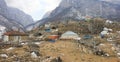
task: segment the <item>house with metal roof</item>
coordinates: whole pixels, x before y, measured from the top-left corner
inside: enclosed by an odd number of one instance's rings
[[[17,42],[26,41],[28,39],[29,35],[25,33],[16,31],[12,31],[4,33],[3,40],[5,42],[9,42],[7,41],[12,42]]]

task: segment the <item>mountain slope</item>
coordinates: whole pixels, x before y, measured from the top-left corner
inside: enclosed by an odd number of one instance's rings
[[[69,19],[80,20],[86,17],[87,16],[94,17],[92,18],[96,17],[100,17],[113,20],[119,21],[120,20],[119,16],[120,18],[120,5],[105,1],[97,0],[62,0],[60,4],[56,9],[52,11],[48,18],[46,18],[47,20],[44,19],[39,21],[40,23],[44,21],[44,22],[57,21],[55,20],[59,21]]]
[[[8,13],[7,17],[12,19],[22,24],[24,27],[34,22],[31,16],[28,15],[18,9],[9,7],[7,8],[9,12]],[[12,16],[11,17],[11,15],[12,15]]]
[[[20,29],[21,31],[25,31],[25,30],[22,25],[21,25],[17,22],[13,20],[8,19],[5,17],[1,15],[0,16],[0,25],[1,25],[7,28],[8,32],[10,30],[16,29]]]
[[[111,3],[118,4],[120,5],[120,0],[100,0],[102,1],[106,1]]]
[[[120,14],[120,9],[119,11],[120,6],[118,5],[117,5],[103,1],[95,0],[64,0],[60,3],[59,7],[58,7],[51,13],[51,17],[60,16],[61,18],[72,17],[77,17],[75,18],[79,17],[78,18],[81,16],[87,16],[96,17],[111,18],[111,19],[119,16],[117,15]],[[63,13],[63,15],[60,14]]]
[[[43,17],[42,16],[43,19],[49,17],[49,15],[50,15],[52,11],[47,11],[49,12],[45,13]]]
[[[8,19],[14,20],[15,21],[19,23],[17,24],[22,24],[23,26],[24,27],[32,23],[33,23],[33,21],[32,17],[26,14],[20,10],[16,8],[8,7],[5,2],[5,0],[0,0],[0,15],[1,15],[7,18]]]

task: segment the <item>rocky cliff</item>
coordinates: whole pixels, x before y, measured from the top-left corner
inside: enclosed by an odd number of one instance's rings
[[[62,19],[67,17],[71,18],[80,19],[82,17],[86,16],[97,17],[101,17],[111,19],[115,19],[119,18],[120,15],[117,14],[120,14],[120,8],[119,10],[120,6],[120,5],[110,3],[105,1],[93,0],[64,0],[60,3],[59,7],[58,7],[51,13],[50,17],[53,18],[56,16],[58,17],[59,15],[59,18],[63,18]]]

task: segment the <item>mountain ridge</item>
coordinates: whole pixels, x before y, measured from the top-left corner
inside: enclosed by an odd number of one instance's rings
[[[68,18],[74,18],[72,17],[77,18],[84,16],[84,17],[88,15],[88,16],[97,17],[103,17],[103,18],[115,20],[119,18],[120,14],[119,16],[120,12],[120,8],[119,10],[120,5],[107,2],[108,1],[93,0],[62,0],[59,6],[54,10],[53,10],[48,18],[53,20],[56,20]],[[41,19],[40,21],[42,21]],[[48,21],[50,21],[49,19]],[[77,16],[74,16],[75,15]]]
[[[119,4],[115,4],[107,1],[95,0],[62,0],[58,7],[57,7],[51,12],[47,18],[44,18],[40,20],[35,23],[30,25],[30,26],[39,27],[39,26],[44,24],[48,22],[60,21],[64,21],[70,19],[79,21],[83,19],[85,19],[86,16],[89,16],[93,18],[98,17],[106,19],[109,19],[114,21],[114,20],[118,21],[120,20],[119,16],[120,18],[120,6]]]

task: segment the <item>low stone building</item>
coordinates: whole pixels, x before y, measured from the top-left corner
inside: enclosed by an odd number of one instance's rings
[[[7,41],[12,42],[19,42],[28,40],[29,36],[28,34],[21,32],[15,31],[12,31],[8,32],[4,33],[4,34],[3,38],[4,42],[9,42]]]

